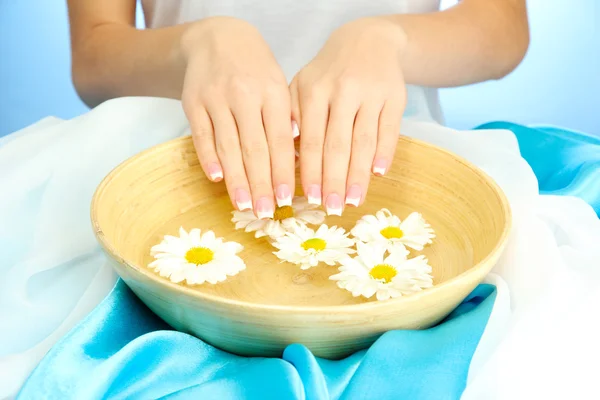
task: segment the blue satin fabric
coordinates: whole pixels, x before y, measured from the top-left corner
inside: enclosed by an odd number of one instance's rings
[[[384,334],[369,350],[359,352],[344,360],[334,361],[315,358],[303,345],[294,344],[287,347],[281,359],[245,358],[223,352],[189,335],[172,330],[142,304],[123,282],[119,281],[113,291],[90,315],[51,350],[30,377],[20,392],[18,399],[174,399],[213,399],[217,400],[240,399],[307,399],[311,400],[334,399],[355,400],[376,399],[457,399],[464,389],[470,360],[488,319],[495,297],[495,286],[482,284],[439,326],[424,331],[394,331]]]
[[[529,127],[507,122],[492,122],[480,126],[475,129],[507,129],[512,131],[517,138],[522,156],[526,159],[532,168],[539,182],[540,194],[569,195],[580,197],[593,207],[599,217],[600,215],[600,137],[555,127],[545,126]]]
[[[291,344],[280,358],[271,359],[238,357],[219,350],[189,335],[172,330],[144,306],[120,280],[110,295],[81,323],[58,343],[41,362],[20,391],[18,399],[146,399],[157,398],[180,399],[310,399],[366,400],[371,399],[458,399],[464,389],[470,361],[489,317],[495,297],[495,287],[481,284],[447,319],[437,326],[424,331],[393,331],[385,334],[370,348],[338,362],[315,358],[302,344]],[[582,134],[548,127],[533,128],[507,123],[498,122],[484,125],[479,129],[511,129],[517,137],[523,155],[533,168],[539,180],[541,192],[563,195],[576,195],[588,201],[600,215],[600,139]]]

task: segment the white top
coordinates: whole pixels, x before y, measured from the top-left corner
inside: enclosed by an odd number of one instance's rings
[[[339,26],[356,19],[369,16],[429,12],[439,10],[440,0],[279,0],[275,1],[251,0],[142,0],[143,9],[147,27],[164,27],[214,16],[231,16],[246,20],[257,27],[269,45],[289,81],[293,78],[296,73],[316,55],[332,32]],[[442,123],[442,113],[439,105],[437,89],[408,86],[408,102],[405,116],[424,120],[433,119]]]

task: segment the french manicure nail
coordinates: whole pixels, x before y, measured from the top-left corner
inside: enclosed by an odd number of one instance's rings
[[[235,199],[237,206],[240,211],[252,210],[252,200],[249,194],[246,190],[242,189],[236,189],[235,194]]]
[[[312,184],[314,185],[308,185],[307,195],[308,203],[314,205],[321,205],[321,190],[319,185]]]
[[[223,178],[223,172],[219,164],[215,163],[212,163],[207,167],[210,179],[214,182],[218,182],[222,180]]]
[[[266,197],[262,197],[258,199],[256,205],[257,217],[261,219],[274,218],[274,207],[272,199]]]
[[[355,184],[351,185],[347,192],[345,204],[351,205],[355,207],[358,207],[362,196],[362,191],[359,185]]]
[[[342,203],[341,199],[339,195],[335,193],[331,193],[327,198],[326,205],[326,210],[328,215],[334,215],[341,216],[342,214]]]
[[[277,203],[279,207],[287,206],[291,206],[292,204],[292,198],[291,191],[288,185],[286,184],[281,184],[277,187],[275,195],[276,194]]]
[[[292,121],[292,125],[293,137],[295,139],[300,136],[299,128],[296,121]]]
[[[386,160],[384,159],[379,159],[374,162],[373,167],[373,172],[375,175],[382,176],[387,172],[388,164]]]

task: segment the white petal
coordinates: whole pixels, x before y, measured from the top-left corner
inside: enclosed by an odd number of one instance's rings
[[[395,267],[398,266],[406,261],[409,254],[408,250],[401,244],[394,244],[388,248],[390,254],[384,259],[383,263],[391,265]]]
[[[383,225],[387,225],[388,223],[388,216],[389,210],[388,213],[383,212],[388,210],[384,209],[382,209],[375,214],[379,224]]]
[[[388,300],[390,297],[389,291],[388,290],[384,288],[380,288],[377,292],[376,296],[377,298],[377,300],[382,301]]]
[[[200,247],[201,245],[201,230],[199,229],[192,229],[190,232],[189,237],[190,243],[192,247]]]
[[[302,263],[300,267],[302,271],[303,270],[307,270],[311,268],[313,266],[309,263]]]
[[[232,222],[238,223],[245,223],[245,225],[252,221],[257,220],[257,217],[255,216],[253,211],[234,211],[233,213]]]
[[[380,243],[374,242],[369,244],[361,243],[356,243],[358,255],[360,259],[364,266],[370,269],[376,265],[382,263],[386,247]]]
[[[205,281],[205,276],[204,271],[200,268],[195,268],[194,270],[190,270],[186,275],[186,280],[188,284],[192,285],[196,285],[203,284]]]
[[[170,254],[181,257],[184,257],[186,253],[190,247],[186,247],[182,244],[172,245],[163,244],[159,244],[152,247],[151,251],[156,257],[160,253]]]
[[[251,222],[246,226],[245,230],[246,232],[250,232],[258,230],[263,228],[267,221],[267,220],[260,219],[256,219],[256,220]]]
[[[311,224],[315,225],[320,224],[325,220],[326,214],[323,210],[306,210],[305,211],[301,211],[296,214],[296,218],[301,221]]]
[[[378,290],[377,285],[368,284],[363,287],[362,294],[365,298],[371,298],[377,291]]]
[[[183,240],[187,240],[188,236],[187,232],[185,231],[183,227],[180,227],[179,230],[179,237]]]
[[[240,243],[234,242],[226,242],[221,245],[219,250],[230,254],[236,254],[242,251],[245,248]]]
[[[253,221],[237,221],[235,224],[235,230],[242,229],[246,228],[249,223]]]
[[[203,233],[201,237],[201,247],[204,247],[212,249],[214,247],[215,243],[214,243],[217,239],[215,233],[209,230]]]
[[[272,238],[276,238],[281,237],[285,235],[286,231],[283,226],[279,221],[269,221],[269,223],[263,229],[264,233],[268,236]]]
[[[170,280],[175,283],[183,282],[186,278],[186,268],[184,267],[183,267],[173,270],[170,276]]]

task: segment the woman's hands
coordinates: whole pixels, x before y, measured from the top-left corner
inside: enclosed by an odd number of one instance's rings
[[[299,124],[301,133],[300,158],[302,185],[310,203],[324,204],[329,215],[341,215],[345,203],[356,207],[365,200],[371,172],[382,176],[389,168],[397,143],[406,94],[401,64],[405,35],[397,25],[375,18],[354,21],[335,31],[317,56],[299,72],[288,89],[284,75],[267,45],[256,29],[247,23],[233,18],[215,18],[201,21],[190,28],[181,41],[187,66],[182,97],[183,105],[192,130],[192,135],[201,165],[210,180],[219,181],[224,178],[233,204],[240,210],[253,209],[259,218],[272,217],[275,208],[274,195],[278,206],[290,205],[295,185],[294,178],[295,156],[291,118]]]
[[[237,19],[221,17],[203,20],[190,27],[182,39],[182,48],[187,65],[182,96],[183,107],[191,127],[193,140],[203,170],[212,182],[224,179],[232,202],[239,210],[253,209],[259,218],[273,217],[274,207],[274,193],[279,206],[290,205],[295,185],[295,154],[291,121],[290,96],[285,76],[266,43],[257,30],[249,24]]]
[[[318,55],[303,69],[297,74],[290,86],[292,98],[292,116],[300,127],[300,162],[302,185],[310,202],[318,204],[324,203],[329,215],[341,215],[344,204],[358,206],[365,200],[371,172],[382,176],[389,168],[398,139],[401,118],[406,104],[406,91],[401,65],[402,54],[406,39],[403,31],[399,26],[383,19],[370,18],[355,21],[343,26],[333,33]]]

